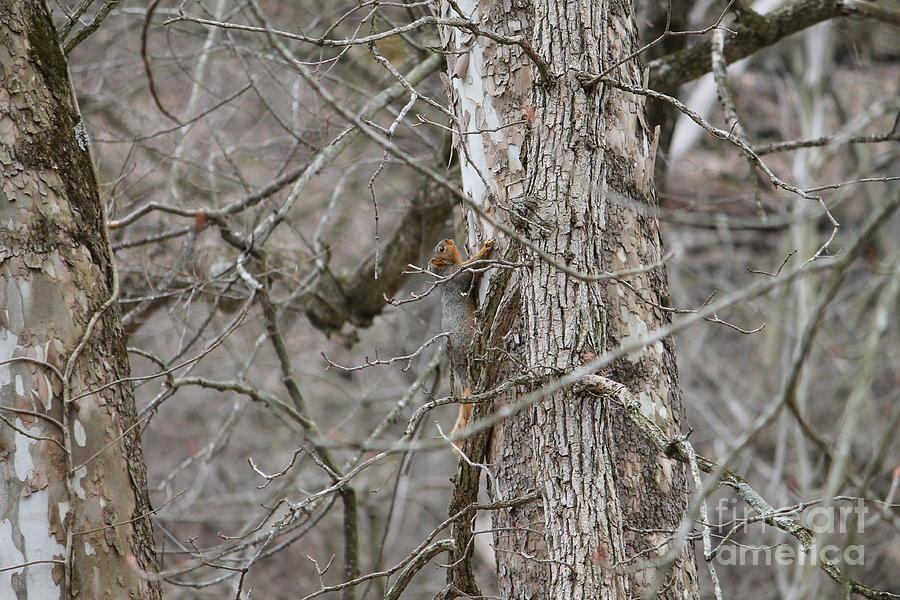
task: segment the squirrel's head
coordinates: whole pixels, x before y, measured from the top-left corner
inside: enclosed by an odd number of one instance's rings
[[[444,239],[435,247],[434,256],[430,259],[429,263],[434,269],[441,270],[461,262],[458,250],[453,239]]]

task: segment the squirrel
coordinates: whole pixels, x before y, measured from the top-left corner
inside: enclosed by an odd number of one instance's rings
[[[463,397],[471,395],[471,385],[469,372],[469,359],[470,346],[476,332],[475,312],[477,308],[475,291],[478,275],[470,271],[466,271],[441,283],[442,301],[442,330],[449,333],[447,348],[451,377],[451,390],[454,395]],[[463,261],[453,239],[443,239],[435,248],[434,255],[429,262],[432,272],[443,277],[450,277],[470,263],[487,258],[493,249],[494,240],[486,240],[479,251],[467,260]],[[471,403],[462,403],[460,407],[458,416],[451,434],[463,429],[469,424],[473,407]]]

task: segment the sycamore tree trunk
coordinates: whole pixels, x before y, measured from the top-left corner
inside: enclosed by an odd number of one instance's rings
[[[120,381],[129,376],[128,359],[115,296],[117,288],[100,196],[88,141],[72,91],[67,65],[45,4],[37,0],[0,0],[0,243],[0,401],[0,598],[50,600],[57,598],[160,598],[159,585],[143,573],[155,571],[145,472],[130,383]]]
[[[667,314],[652,305],[667,305],[667,283],[664,269],[650,270],[618,280],[589,281],[565,272],[538,256],[535,247],[569,269],[585,275],[645,267],[661,260],[661,239],[654,215],[654,135],[645,125],[642,98],[606,86],[584,87],[579,72],[600,73],[637,49],[637,31],[630,2],[609,0],[562,2],[554,0],[479,3],[468,1],[442,5],[442,17],[466,17],[507,38],[520,37],[545,64],[540,69],[522,44],[502,43],[462,30],[448,30],[443,41],[449,51],[450,94],[460,130],[459,149],[465,191],[488,215],[515,231],[507,236],[471,210],[468,215],[470,250],[483,238],[498,237],[505,258],[532,264],[527,268],[493,271],[482,288],[484,310],[479,390],[489,389],[512,375],[546,376],[546,382],[624,344],[632,343],[667,323]],[[537,501],[492,512],[500,597],[515,599],[640,598],[653,587],[658,570],[643,563],[661,558],[687,507],[686,473],[681,465],[659,455],[604,397],[567,388],[548,395],[463,445],[472,460],[491,464],[487,487],[495,502],[536,495]],[[640,403],[642,412],[670,434],[686,431],[671,339],[619,358],[600,373],[627,386]],[[685,546],[657,585],[660,598],[680,599],[699,597],[693,549]],[[467,521],[456,526],[457,551],[452,557],[446,597],[480,592],[464,556],[470,545]],[[451,513],[474,501],[480,470],[461,463]],[[634,59],[613,70],[609,76],[631,85],[642,85],[641,66]],[[524,386],[494,402],[494,409],[521,399],[540,386]]]

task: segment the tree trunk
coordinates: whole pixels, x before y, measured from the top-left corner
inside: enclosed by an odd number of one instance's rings
[[[117,288],[101,199],[88,141],[73,94],[67,66],[46,6],[37,0],[1,0],[0,5],[0,164],[0,266],[0,383],[0,534],[0,598],[51,600],[55,598],[160,598],[159,585],[141,573],[155,571],[145,471],[130,382],[128,358],[115,297]]]
[[[521,45],[497,42],[459,30],[448,31],[444,40],[450,54],[451,95],[460,130],[491,130],[459,136],[464,189],[488,213],[534,247],[515,241],[470,210],[468,217],[470,251],[482,237],[499,237],[505,257],[532,264],[527,268],[494,271],[481,292],[485,300],[480,386],[475,392],[489,389],[511,375],[552,375],[569,371],[618,346],[636,341],[667,323],[667,315],[652,304],[667,304],[667,284],[664,269],[651,270],[618,280],[588,281],[566,273],[539,257],[534,248],[583,275],[646,267],[661,260],[661,239],[655,218],[654,139],[645,124],[642,98],[607,87],[584,88],[577,72],[599,73],[637,49],[637,31],[630,2],[606,0],[458,3],[467,17],[502,36],[520,37],[548,67],[546,77]],[[670,548],[665,542],[678,527],[686,507],[686,474],[682,466],[658,454],[604,398],[568,388],[549,394],[493,427],[486,461],[493,466],[487,489],[499,502],[538,493],[538,501],[494,512],[494,539],[501,598],[632,598],[644,596],[655,583],[662,598],[697,598],[698,586],[692,548],[683,548],[662,581],[655,582],[658,570],[639,563],[659,559]],[[640,402],[643,413],[672,435],[685,430],[672,343],[669,339],[617,359],[602,374],[626,385]],[[456,527],[457,553],[453,556],[447,595],[478,592],[464,557],[469,522]],[[451,513],[473,501],[479,470],[461,463]],[[611,71],[610,76],[633,85],[642,84],[640,64],[633,60]],[[495,400],[494,411],[540,387],[536,384]],[[473,460],[482,458],[477,438],[463,446]],[[442,16],[460,17],[445,1]]]

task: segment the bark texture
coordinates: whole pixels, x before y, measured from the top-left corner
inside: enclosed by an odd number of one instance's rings
[[[584,274],[646,267],[661,259],[661,239],[653,211],[656,201],[653,181],[655,142],[644,121],[643,99],[609,88],[583,89],[577,72],[598,73],[637,49],[637,32],[630,2],[609,0],[573,2],[507,0],[493,3],[457,2],[464,15],[445,2],[443,15],[470,18],[502,36],[520,37],[547,64],[552,77],[543,79],[523,48],[458,31],[447,33],[443,43],[451,51],[449,85],[460,130],[492,130],[459,136],[464,188],[472,199],[558,263]],[[538,501],[494,512],[495,546],[501,598],[632,598],[644,595],[655,579],[655,568],[627,569],[639,562],[656,560],[668,550],[666,531],[675,531],[686,508],[686,478],[683,466],[659,455],[602,397],[565,390],[549,395],[494,427],[486,460],[493,467],[487,488],[497,502],[539,493]],[[474,392],[483,391],[512,374],[553,375],[571,370],[606,351],[637,340],[668,322],[666,314],[651,304],[667,304],[667,281],[661,268],[626,278],[633,289],[614,279],[590,283],[567,274],[542,259],[533,250],[499,233],[471,210],[469,217],[470,251],[481,238],[501,239],[500,253],[533,264],[510,275],[495,271],[484,289],[481,383]],[[626,385],[640,401],[642,412],[670,434],[685,430],[672,345],[668,340],[619,359],[602,374]],[[698,591],[692,549],[682,549],[659,591],[661,598],[696,598]],[[464,464],[459,467],[451,513],[474,499],[478,471]],[[454,562],[464,557],[464,550],[456,551],[446,596],[477,591],[468,568]],[[631,84],[642,84],[640,65],[632,60],[609,75]],[[515,401],[531,390],[521,389],[496,403]],[[476,461],[481,455],[474,439],[465,447]],[[453,532],[459,546],[469,543],[464,530]]]
[[[34,0],[1,0],[0,9],[0,251],[0,362],[0,431],[0,568],[29,565],[0,572],[0,598],[20,599],[89,598],[160,598],[159,586],[138,571],[155,571],[145,469],[135,417],[131,383],[112,383],[129,376],[128,358],[114,295],[115,281],[102,205],[88,141],[72,91],[67,65],[45,4]],[[88,323],[105,306],[89,334]]]

